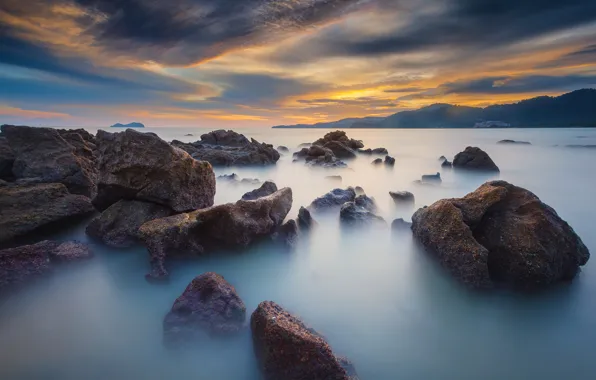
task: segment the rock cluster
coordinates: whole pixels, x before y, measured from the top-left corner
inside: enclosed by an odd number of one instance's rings
[[[374,149],[368,148],[366,149],[359,149],[358,152],[363,154],[367,154],[371,155],[372,154],[387,155],[388,153],[387,149],[385,148],[376,148]]]
[[[316,166],[328,168],[343,168],[347,166],[345,162],[339,160],[331,150],[325,147],[322,147],[318,145],[312,145],[307,148],[303,148],[297,152],[293,154],[296,159],[304,159],[306,163],[312,166]]]

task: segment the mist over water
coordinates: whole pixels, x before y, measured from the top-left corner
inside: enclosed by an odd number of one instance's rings
[[[320,225],[308,235],[303,235],[296,249],[290,252],[262,243],[238,253],[220,253],[170,264],[170,283],[155,285],[145,282],[150,260],[143,246],[120,251],[87,240],[84,222],[50,236],[57,240],[76,239],[92,243],[96,256],[90,261],[62,267],[53,275],[0,302],[0,379],[237,379],[256,380],[260,377],[252,349],[250,329],[231,339],[205,339],[191,347],[170,351],[162,345],[162,319],[194,276],[213,270],[230,281],[246,304],[248,316],[262,300],[274,300],[325,336],[337,354],[351,358],[362,380],[423,379],[595,379],[596,363],[593,359],[596,336],[596,268],[590,260],[573,283],[530,296],[508,293],[474,294],[459,285],[415,243],[410,233],[394,233],[389,227],[370,230],[341,230],[337,213],[314,216]],[[594,229],[596,174],[594,167],[595,149],[565,149],[566,144],[596,144],[596,129],[505,129],[501,130],[347,130],[349,137],[363,140],[367,148],[385,147],[397,161],[393,169],[370,165],[375,156],[361,155],[348,163],[349,169],[326,170],[308,167],[301,162],[293,163],[291,153],[284,155],[275,166],[260,168],[215,168],[216,175],[235,173],[241,177],[275,181],[278,187],[292,187],[294,202],[288,218],[295,218],[300,207],[336,187],[360,186],[378,202],[379,212],[389,223],[400,216],[409,221],[414,209],[396,209],[387,191],[409,190],[416,195],[416,209],[442,198],[461,197],[492,177],[442,170],[437,157],[444,155],[449,159],[469,145],[485,149],[501,170],[500,178],[532,191],[569,223],[592,252],[596,252]],[[263,129],[238,129],[248,137],[297,150],[300,143],[315,141],[329,130]],[[215,204],[237,201],[243,193],[258,186],[218,181]],[[186,128],[145,128],[167,140],[195,141],[208,130]],[[432,174],[441,171],[443,185],[434,187],[412,184],[423,174]],[[500,139],[529,140],[533,145],[497,145]],[[324,178],[331,175],[342,175],[342,183]]]

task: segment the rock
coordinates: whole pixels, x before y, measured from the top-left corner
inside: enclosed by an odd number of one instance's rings
[[[175,301],[170,311],[163,320],[164,340],[167,344],[177,343],[199,339],[206,333],[213,335],[226,335],[239,332],[244,326],[246,318],[246,307],[233,286],[226,281],[223,276],[212,272],[207,272],[194,278],[181,295]]]
[[[14,162],[12,168],[12,172],[15,178],[30,178],[39,183],[62,183],[67,187],[70,193],[84,195],[92,198],[96,192],[97,169],[93,150],[96,146],[87,144],[86,140],[77,131],[67,131],[50,128],[43,128],[23,126],[3,125],[1,128],[2,134],[7,140],[14,154]]]
[[[499,169],[486,152],[476,147],[467,147],[464,151],[457,154],[454,159],[453,163],[453,167],[459,169],[473,170],[478,171],[499,172]]]
[[[391,225],[392,230],[399,231],[410,231],[413,224],[406,221],[402,218],[399,218],[394,220],[393,221]]]
[[[381,165],[383,163],[383,159],[379,158],[378,158],[372,161],[373,166],[374,165]]]
[[[365,194],[365,192],[363,188],[359,186],[357,186],[356,185],[355,190],[356,195],[360,195]]]
[[[436,183],[438,184],[442,182],[442,180],[439,172],[435,173],[437,174],[431,175],[422,175],[422,177],[421,181],[424,183]]]
[[[394,166],[395,162],[395,158],[392,157],[388,155],[384,157],[386,158],[385,159],[384,162],[386,166]]]
[[[444,156],[440,156],[439,159],[439,161],[444,161],[448,159]]]
[[[298,238],[298,226],[295,220],[291,219],[279,227],[272,235],[272,240],[281,243],[287,247],[293,248],[297,244]]]
[[[254,178],[242,178],[242,179],[235,173],[231,173],[233,174],[227,174],[221,175],[217,177],[217,180],[231,182],[229,183],[248,185],[254,185],[259,184],[262,182],[258,179]]]
[[[565,146],[565,147],[570,148],[589,149],[596,149],[596,145],[585,145],[573,144],[570,144]]]
[[[0,187],[0,242],[7,241],[35,230],[40,227],[53,222],[62,221],[78,216],[94,212],[90,199],[82,195],[70,194],[63,184],[56,183],[53,184],[13,185]]]
[[[173,141],[172,145],[184,150],[197,160],[207,161],[213,165],[222,166],[257,165],[261,165],[274,164],[280,159],[280,153],[269,144],[261,143],[253,139],[248,140],[245,136],[232,131],[217,130],[201,136],[201,140],[190,144],[184,143],[177,141]]]
[[[3,137],[0,137],[0,178],[7,179],[13,177],[12,170],[13,164],[15,160],[15,155],[10,147],[7,139]]]
[[[406,191],[396,191],[398,192],[389,191],[389,196],[393,199],[395,203],[401,203],[399,204],[408,203],[415,203],[415,198],[413,193]]]
[[[332,151],[335,156],[339,158],[355,158],[356,154],[353,150],[342,143],[337,141],[330,141],[324,145],[324,147]]]
[[[269,181],[265,181],[259,188],[246,193],[242,196],[241,200],[254,200],[275,193],[278,189],[275,183]]]
[[[312,145],[311,147],[307,149],[307,152],[306,156],[313,157],[317,157],[324,156],[329,153],[333,154],[333,152],[331,149],[317,145]]]
[[[442,168],[452,168],[452,162],[448,161],[449,160],[444,160],[441,165]]]
[[[440,200],[428,207],[420,209],[414,214],[412,230],[419,241],[430,251],[434,253],[442,264],[460,281],[473,288],[488,288],[497,283],[504,283],[515,288],[524,289],[541,288],[557,282],[573,279],[580,269],[589,259],[589,251],[570,226],[550,207],[529,191],[503,181],[493,181],[486,183],[473,192],[462,198]]]
[[[189,133],[184,135],[184,136],[191,137],[189,136],[193,136],[193,134]]]
[[[316,225],[316,221],[313,219],[309,210],[303,207],[300,207],[298,214],[298,218],[297,218],[299,226],[304,229],[309,229],[314,226]]]
[[[271,235],[282,223],[292,206],[292,192],[290,188],[284,188],[268,196],[248,201],[240,200],[235,203],[224,204],[155,220],[143,224],[139,230],[141,238],[148,249],[151,256],[152,272],[147,279],[159,279],[167,276],[167,272],[164,266],[164,262],[167,257],[179,255],[199,255],[218,248],[240,248],[245,247],[257,240]]]
[[[305,147],[307,148],[311,146],[313,144],[311,143],[302,143],[298,145],[298,148],[305,148]]]
[[[227,174],[221,175],[217,177],[218,180],[233,181],[240,181],[240,177],[235,173],[231,173],[233,174]]]
[[[278,146],[277,149],[278,151],[286,153],[289,152],[289,148],[285,146]]]
[[[54,263],[58,262],[71,261],[91,257],[92,253],[87,245],[73,241],[63,243],[46,240],[35,244],[0,250],[0,292],[14,287],[18,287],[43,275],[51,272]]]
[[[367,148],[369,149],[359,149],[358,151],[359,153],[368,154],[376,154],[387,155],[388,153],[387,149],[385,148],[377,148],[373,149]]]
[[[312,145],[317,145],[324,146],[328,143],[334,141],[332,142],[337,142],[341,143],[347,147],[352,149],[356,149],[363,148],[364,144],[361,141],[348,138],[345,132],[337,130],[339,131],[328,132],[324,137],[317,140]]]
[[[314,159],[307,158],[307,164],[311,166],[316,166],[326,168],[346,168],[348,164],[338,159],[331,153],[324,156],[320,156]]]
[[[309,148],[308,147],[304,147],[299,151],[293,153],[293,157],[303,158],[307,157],[309,152]]]
[[[173,214],[172,210],[165,206],[153,203],[141,201],[136,201],[120,200],[109,207],[97,217],[87,226],[86,231],[88,235],[100,240],[108,246],[119,248],[128,247],[138,242],[139,238],[139,234],[138,230],[141,225],[152,220],[169,216]]]
[[[342,177],[339,175],[334,175],[332,176],[326,176],[325,179],[333,181],[342,182]]]
[[[241,184],[254,185],[261,183],[261,182],[259,179],[255,178],[243,178],[240,182]]]
[[[263,301],[251,315],[251,326],[254,350],[264,380],[332,380],[357,380],[358,378],[351,364],[347,359],[336,356],[329,345],[321,335],[311,328],[307,327],[302,321],[271,301]]]
[[[354,202],[357,206],[362,207],[367,210],[373,212],[377,210],[377,206],[375,201],[374,198],[371,198],[366,195],[362,194],[363,195],[358,195],[354,200]]]
[[[110,133],[100,130],[97,135],[99,155],[99,169],[98,196],[92,201],[99,210],[104,210],[121,199],[146,201],[164,205],[177,212],[199,209],[213,205],[215,192],[215,176],[210,163],[195,160],[185,152],[172,146],[158,137],[149,134],[129,129],[118,133]]]
[[[531,145],[531,143],[526,141],[520,141],[505,139],[506,140],[502,140],[498,141],[498,144],[516,144],[527,145]]]
[[[354,200],[356,196],[355,190],[351,186],[344,190],[336,188],[322,196],[317,198],[310,204],[308,208],[312,210],[322,210],[340,206],[347,202],[355,201]]]
[[[370,210],[362,206],[357,205],[355,202],[347,202],[342,205],[340,212],[340,220],[343,224],[353,226],[360,226],[376,224],[386,224],[385,220],[381,217],[376,215]]]

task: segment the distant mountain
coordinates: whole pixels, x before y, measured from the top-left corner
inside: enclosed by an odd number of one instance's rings
[[[113,128],[145,128],[145,127],[142,123],[136,122],[131,122],[133,123],[125,124],[117,123],[111,126]]]
[[[319,123],[311,125],[276,126],[272,128],[452,128],[529,127],[596,127],[596,89],[581,89],[555,97],[542,96],[510,104],[489,106],[485,108],[472,107],[444,104],[435,104],[416,110],[399,112],[384,118],[373,117],[344,119],[336,122]]]

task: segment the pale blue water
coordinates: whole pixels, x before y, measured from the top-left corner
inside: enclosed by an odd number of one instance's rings
[[[176,263],[172,268],[170,284],[150,285],[142,277],[150,269],[146,251],[142,246],[122,251],[94,245],[96,257],[89,262],[63,268],[53,276],[4,301],[0,306],[0,379],[150,379],[259,380],[249,332],[228,340],[206,339],[193,348],[171,351],[162,347],[162,320],[174,301],[194,276],[207,271],[218,272],[234,285],[251,313],[262,300],[273,300],[302,318],[326,337],[336,352],[352,359],[362,380],[422,379],[596,379],[596,268],[590,260],[574,283],[539,295],[521,296],[508,293],[473,295],[455,283],[434,261],[420,251],[409,234],[393,234],[390,229],[342,233],[336,215],[318,218],[320,226],[291,253],[261,245],[233,255],[217,254],[196,260]],[[501,168],[501,178],[532,190],[570,223],[592,251],[596,252],[594,229],[596,173],[594,166],[596,151],[553,147],[555,144],[596,144],[596,130],[584,129],[507,130],[348,130],[350,137],[364,140],[367,147],[385,146],[397,162],[392,170],[371,167],[369,155],[350,162],[351,170],[326,171],[309,168],[286,155],[273,167],[216,169],[217,175],[234,172],[243,177],[275,180],[278,187],[291,186],[295,198],[290,217],[295,217],[298,208],[338,185],[323,178],[334,173],[343,176],[343,186],[360,185],[376,199],[386,220],[411,217],[412,210],[397,210],[388,196],[388,190],[410,190],[415,194],[417,208],[445,197],[461,196],[471,191],[488,178],[442,171],[443,185],[437,188],[413,186],[412,181],[423,175],[440,171],[439,155],[450,157],[470,144],[484,148]],[[249,137],[297,150],[297,145],[321,137],[327,130],[240,129]],[[187,128],[149,129],[167,140],[195,141],[205,130]],[[233,202],[252,187],[218,183],[216,203]],[[52,237],[87,241],[83,223]],[[495,143],[504,138],[532,141],[533,146],[503,146]]]

